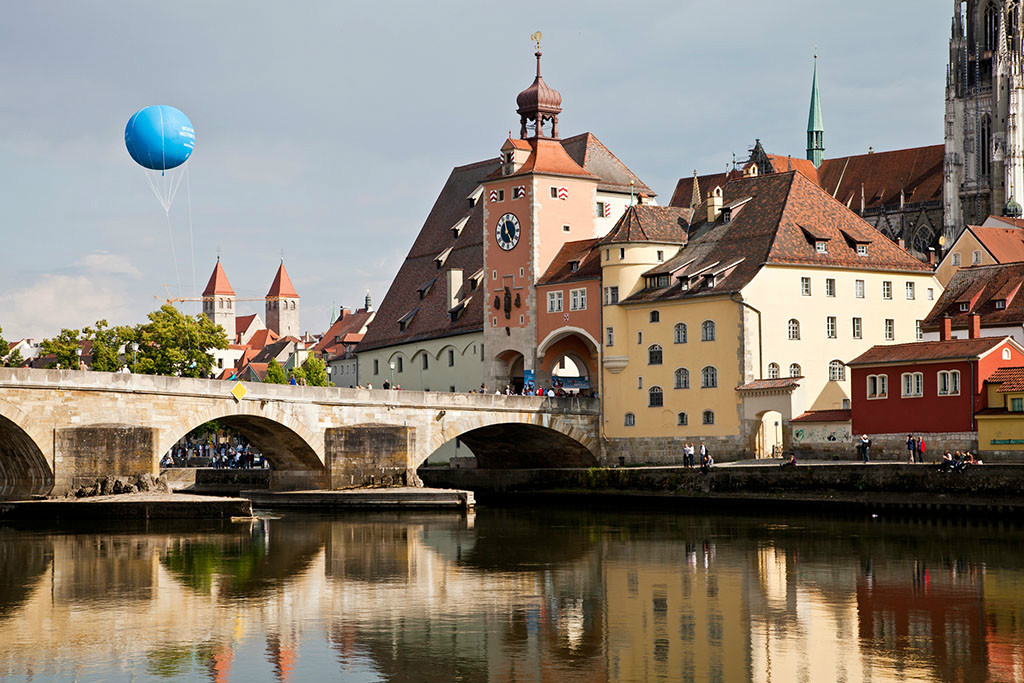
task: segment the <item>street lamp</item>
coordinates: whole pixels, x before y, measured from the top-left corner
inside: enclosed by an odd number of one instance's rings
[[[333,367],[327,364],[326,369],[326,373],[328,377],[328,381],[329,385],[333,385],[333,382],[331,381],[331,377],[333,373]]]
[[[83,351],[80,345],[79,347],[76,348],[77,365],[76,369],[81,370],[82,368],[82,357]]]
[[[391,378],[390,385],[392,389],[394,385],[394,380],[395,360],[394,362],[393,360],[389,362],[389,366],[391,371]]]
[[[134,374],[137,370],[137,353],[139,346],[137,342],[131,342],[131,348],[133,352],[133,364],[132,371]]]

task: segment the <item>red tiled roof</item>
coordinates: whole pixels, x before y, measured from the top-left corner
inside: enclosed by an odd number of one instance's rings
[[[971,231],[982,245],[988,250],[997,263],[1005,263],[1019,261],[1024,261],[1024,229],[1018,228],[986,227],[980,226],[968,226],[967,229]]]
[[[819,180],[818,171],[813,162],[805,158],[793,157],[785,157],[769,154],[768,156],[771,161],[774,172],[785,172],[790,170],[794,170],[798,171],[813,181],[818,185]],[[763,168],[758,170],[763,173]]]
[[[282,260],[271,287],[267,294],[267,297],[275,297],[300,298],[295,290]]]
[[[268,344],[276,342],[280,337],[272,330],[265,328],[255,332],[249,342],[249,346],[254,349],[259,350]]]
[[[503,177],[499,168],[490,174],[489,178],[512,177],[533,173],[598,179],[570,157],[559,140],[545,138],[533,138],[528,141],[532,148],[531,154],[519,169],[514,173]]]
[[[994,372],[984,381],[1001,384],[998,393],[1024,391],[1024,367],[1001,367]]]
[[[742,172],[736,168],[726,173],[718,173],[702,175],[697,177],[702,202],[707,199],[708,193],[718,186],[724,186],[727,182],[744,177]],[[684,207],[689,208],[692,198],[694,177],[683,177],[678,182],[668,205],[675,207]]]
[[[908,204],[942,201],[944,145],[928,146],[842,157],[824,160],[817,174],[820,186],[845,205],[849,202],[852,207],[859,208],[862,185],[864,191],[865,209],[899,206],[901,190],[903,191],[903,201]]]
[[[982,327],[999,327],[1020,325],[1024,320],[1024,298],[1019,289],[1024,280],[1024,261],[962,268],[956,272],[922,324],[923,331],[934,331],[941,328],[944,316],[949,315],[954,329],[965,329],[969,327],[969,318],[972,313],[980,313]],[[994,303],[998,300],[1004,300],[1005,308],[997,309]],[[961,311],[961,303],[968,303],[968,311]]]
[[[851,409],[836,409],[834,410],[817,410],[807,411],[797,417],[791,419],[789,423],[806,423],[829,422],[845,422],[851,420]]]
[[[204,297],[218,295],[235,296],[235,292],[231,286],[219,259],[219,257],[207,285],[202,294]]]
[[[883,363],[900,363],[941,360],[974,359],[1004,343],[1007,337],[983,337],[974,339],[956,339],[936,341],[927,341],[886,345],[876,345],[846,364],[850,366]]]
[[[998,216],[990,215],[985,222],[987,223],[994,220],[1009,226],[1020,228],[1024,228],[1024,218],[1015,218],[1004,216]]]
[[[537,282],[537,285],[553,284],[559,282],[566,282],[601,278],[600,251],[594,248],[599,239],[590,239],[567,242],[563,245],[545,272]],[[577,262],[577,270],[573,271],[571,266],[573,262]]]
[[[371,317],[371,313],[359,308],[356,312],[349,312],[343,317],[339,317],[323,335],[320,340],[311,351],[318,356],[326,352],[330,355],[337,353],[336,347],[341,347],[343,351],[345,344],[353,344],[361,340],[364,335],[359,333]],[[341,338],[340,342],[335,340]]]
[[[785,377],[787,378],[763,379],[753,380],[737,387],[736,391],[750,391],[774,389],[789,389],[797,387],[803,378],[801,377]]]
[[[648,197],[653,197],[657,194],[644,183],[592,134],[588,132],[560,141],[567,154],[580,166],[590,173],[600,178],[597,189],[625,193],[630,191],[630,182],[635,193]]]
[[[245,332],[256,318],[258,314],[250,314],[252,315],[240,316],[236,316],[235,321],[235,335],[238,336]]]
[[[640,242],[650,242],[674,244],[685,244],[687,240],[690,212],[688,208],[653,206],[645,204],[631,206],[619,219],[609,233],[600,240],[601,244]]]

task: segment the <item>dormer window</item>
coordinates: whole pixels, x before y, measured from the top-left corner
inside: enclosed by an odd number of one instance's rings
[[[867,256],[867,244],[856,244],[856,252],[858,256]]]
[[[723,223],[727,223],[731,222],[731,218],[732,208],[723,208],[721,214],[722,215]]]
[[[994,305],[995,303],[995,309],[1000,310],[1005,309],[1006,307],[1006,300],[1004,299],[997,299],[999,300],[995,300]]]
[[[569,262],[570,271],[573,272],[577,272],[579,269],[579,261],[574,260]]]
[[[965,312],[969,311],[970,305],[969,303],[965,302],[964,303],[960,303],[959,308],[960,312]]]
[[[828,254],[827,246],[827,242],[825,241],[819,240],[815,242],[815,248],[817,253],[822,254]]]
[[[716,282],[716,278],[715,275],[709,275],[706,279],[707,285],[710,289],[711,288],[715,287]]]

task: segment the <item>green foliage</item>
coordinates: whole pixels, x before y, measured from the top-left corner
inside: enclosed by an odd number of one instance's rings
[[[109,327],[106,320],[100,320],[90,327],[85,327],[82,331],[83,338],[92,342],[90,369],[95,371],[108,372],[116,372],[121,368],[122,362],[119,349],[134,335],[130,327]]]
[[[307,385],[314,386],[329,386],[328,376],[326,370],[326,365],[322,360],[310,354],[299,369],[302,373]]]
[[[4,361],[5,365],[9,367],[20,367],[25,361],[19,350],[15,350],[8,354]],[[1,338],[0,342],[6,343]]]
[[[80,330],[64,328],[55,338],[46,339],[41,342],[40,355],[52,355],[56,357],[49,367],[58,366],[65,369],[78,369],[79,358],[77,352],[80,347],[81,335]]]
[[[0,353],[4,354],[0,358],[2,358],[7,355],[10,345],[4,338],[2,332],[2,326],[0,326]]]
[[[128,333],[127,342],[135,341],[140,345],[135,372],[142,374],[178,375],[186,377],[202,377],[209,373],[213,365],[211,350],[227,348],[228,340],[222,327],[215,325],[204,315],[186,316],[169,304],[165,304],[158,310],[148,314],[149,322],[136,327]]]
[[[266,377],[264,381],[266,383],[281,384],[288,384],[288,377],[283,368],[277,363],[275,359],[271,358],[267,370]]]

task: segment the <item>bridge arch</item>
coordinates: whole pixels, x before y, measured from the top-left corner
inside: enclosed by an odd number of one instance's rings
[[[22,499],[37,495],[46,495],[52,491],[54,484],[54,474],[49,460],[44,453],[41,445],[47,444],[45,437],[32,428],[30,417],[8,401],[0,400],[0,499]]]
[[[481,469],[582,467],[598,466],[599,446],[594,435],[596,431],[581,423],[575,416],[522,411],[514,413],[481,412],[444,420],[439,429],[433,430],[426,442],[426,448],[416,465],[421,465],[429,455],[450,441],[457,438],[472,450]]]
[[[208,422],[215,420],[238,431],[262,452],[275,470],[325,473],[323,435],[315,436],[307,426],[286,411],[271,403],[261,408],[259,401],[243,401],[235,404],[226,403],[190,414],[176,423],[172,427],[161,430],[157,459],[161,457],[181,439],[194,429]]]

